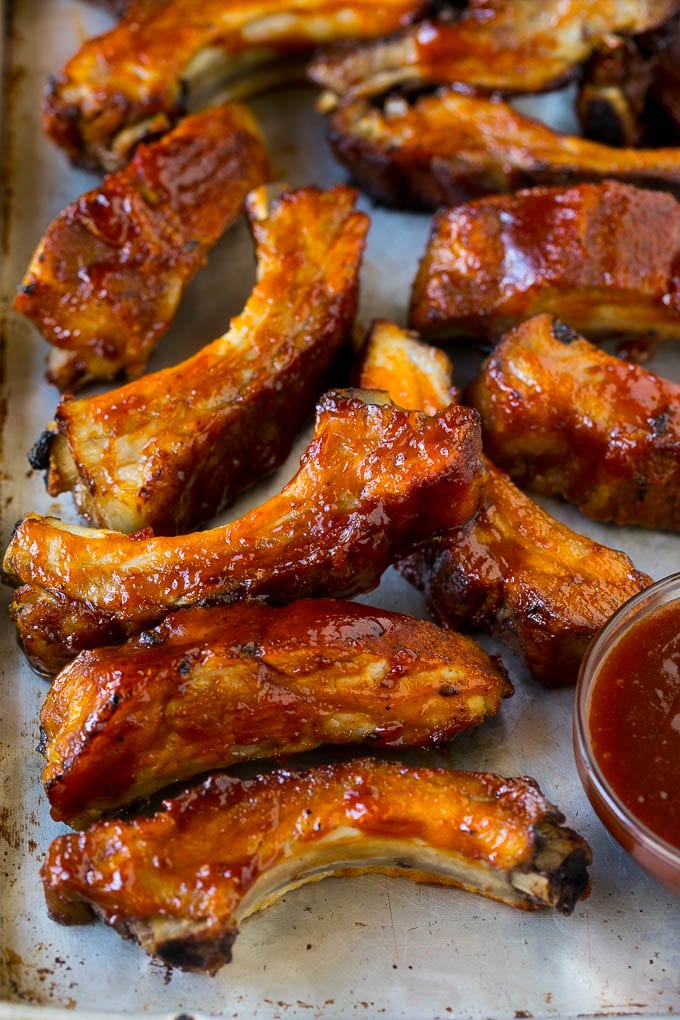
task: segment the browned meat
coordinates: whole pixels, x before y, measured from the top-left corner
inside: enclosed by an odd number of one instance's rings
[[[357,304],[359,270],[369,221],[367,215],[353,211],[356,192],[338,186],[325,192],[310,187],[278,197],[270,211],[265,189],[253,193],[249,204],[258,246],[259,276],[244,311],[232,321],[228,332],[185,362],[104,394],[81,400],[63,399],[56,413],[57,432],[43,436],[38,448],[50,447],[47,461],[33,458],[34,467],[48,467],[47,487],[51,495],[72,489],[78,509],[93,524],[129,533],[151,526],[159,534],[180,533],[211,517],[246,488],[284,460],[299,429],[306,423],[340,346],[351,336]]]
[[[121,647],[84,652],[54,679],[41,713],[47,763],[42,776],[54,816],[80,829],[102,814],[148,796],[172,782],[249,759],[287,756],[322,744],[371,743],[379,746],[422,747],[444,742],[495,713],[512,688],[504,672],[472,640],[442,630],[426,622],[348,602],[319,600],[298,602],[281,609],[255,603],[180,611]]]
[[[131,164],[76,200],[52,223],[37,249],[14,302],[14,308],[31,318],[54,348],[50,356],[48,378],[62,389],[74,388],[91,379],[111,378],[124,370],[129,377],[140,375],[154,346],[172,322],[186,285],[206,262],[208,252],[240,212],[249,191],[269,178],[269,160],[258,126],[246,106],[228,103],[188,118],[162,140],[140,149]]]
[[[329,140],[335,156],[346,167],[360,187],[377,200],[396,207],[433,208],[453,204],[480,195],[511,191],[533,185],[553,185],[610,178],[680,194],[680,148],[654,149],[617,149],[573,136],[562,135],[539,122],[518,113],[505,103],[449,90],[423,97],[410,104],[398,97],[389,98],[382,109],[362,99],[342,106],[329,120]]]
[[[680,385],[657,377],[640,366],[614,358],[584,340],[546,314],[526,322],[503,338],[468,393],[482,416],[487,454],[521,483],[539,492],[560,495],[576,504],[592,519],[680,531]]]
[[[335,874],[350,875],[372,871],[467,889],[527,910],[550,906],[567,915],[588,891],[589,846],[578,834],[562,826],[563,815],[545,799],[532,779],[418,768],[368,759],[293,772],[282,770],[242,782],[224,775],[210,777],[200,786],[164,803],[164,810],[146,819],[98,822],[86,833],[59,836],[52,844],[41,871],[51,917],[65,924],[85,923],[96,916],[141,943],[144,948],[170,966],[212,972],[231,960],[231,948],[242,920],[308,881]]]
[[[424,21],[390,38],[320,55],[311,63],[310,78],[338,97],[376,95],[400,85],[460,84],[487,92],[525,93],[550,89],[576,73],[579,67],[610,35],[636,35],[666,23],[678,8],[677,0],[549,0],[472,0],[456,20],[449,18]]]
[[[375,38],[405,25],[428,6],[425,0],[294,0],[169,0],[133,5],[127,16],[106,34],[87,40],[48,88],[44,104],[44,123],[46,131],[76,163],[111,170],[120,169],[141,139],[167,131],[180,116],[234,79],[250,76],[251,85],[242,80],[235,89],[242,97],[263,87],[257,68],[277,58],[306,53],[318,44],[344,38]]]
[[[582,656],[591,640],[618,607],[649,584],[652,579],[637,571],[627,556],[576,533],[552,517],[518,489],[505,473],[488,461],[480,506],[471,521],[421,544],[416,551],[398,565],[401,573],[425,594],[428,608],[437,621],[449,627],[493,632],[520,654],[533,677],[547,687],[575,683]],[[450,400],[451,365],[443,352],[424,344],[390,323],[376,323],[368,340],[361,383],[386,389],[397,403],[435,413]]]
[[[435,219],[429,243],[414,283],[410,316],[411,325],[429,337],[442,337],[463,334],[497,337],[521,320],[544,311],[555,314],[583,333],[596,336],[620,333],[645,334],[662,338],[680,338],[680,204],[671,196],[607,180],[600,184],[583,184],[568,188],[535,188],[510,195],[484,198],[440,212]]]
[[[161,620],[169,611],[194,605],[266,596],[277,603],[318,596],[347,597],[375,587],[383,571],[415,542],[450,525],[468,520],[478,504],[481,480],[481,440],[477,412],[452,406],[433,418],[385,404],[385,394],[363,395],[350,391],[325,394],[318,409],[314,436],[302,457],[300,469],[280,494],[227,526],[179,537],[156,537],[145,531],[129,537],[112,531],[87,529],[29,513],[17,527],[3,561],[7,579],[25,585],[16,595],[13,611],[27,654],[38,670],[53,674],[81,649],[120,641]]]

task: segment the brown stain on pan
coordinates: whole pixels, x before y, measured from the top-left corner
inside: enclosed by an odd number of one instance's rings
[[[11,237],[11,217],[13,198],[11,179],[15,148],[15,141],[10,126],[16,105],[19,87],[25,75],[25,68],[13,67],[12,60],[15,36],[15,0],[4,0],[4,21],[1,27],[4,37],[3,63],[1,70],[1,80],[3,107],[0,123],[0,149],[2,160],[0,207],[1,238],[2,252],[6,259],[10,249]],[[7,343],[7,323],[9,311],[9,296],[3,292],[0,298],[0,464],[4,464],[4,439],[7,416],[6,371]],[[1,500],[4,475],[0,475],[0,496]]]

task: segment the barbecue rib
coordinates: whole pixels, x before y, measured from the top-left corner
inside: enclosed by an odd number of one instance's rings
[[[352,603],[318,600],[277,608],[255,603],[180,611],[121,647],[81,653],[53,682],[41,714],[47,764],[42,776],[54,816],[80,829],[102,814],[146,797],[174,781],[250,759],[294,754],[325,743],[338,744],[362,742],[385,746],[422,747],[446,742],[499,710],[501,699],[513,693],[505,672],[469,639],[443,631],[430,623]]]
[[[329,120],[329,139],[334,154],[364,191],[389,206],[412,208],[437,208],[489,193],[507,192],[534,185],[554,185],[608,178],[680,193],[680,148],[656,149],[618,149],[559,133],[539,122],[518,113],[505,103],[449,90],[419,98],[412,104],[399,97],[388,98],[382,110],[362,99],[341,107]]]
[[[144,532],[129,537],[110,531],[87,529],[29,513],[17,526],[3,563],[8,580],[27,585],[16,594],[13,610],[27,654],[38,670],[52,674],[82,649],[120,641],[159,621],[171,610],[201,604],[264,596],[278,602],[323,595],[345,597],[374,588],[385,568],[417,541],[450,525],[467,521],[477,506],[482,477],[480,432],[477,412],[452,406],[433,418],[391,406],[384,395],[348,392],[326,393],[319,406],[314,436],[302,458],[299,471],[280,494],[227,526],[180,537],[155,537]]]
[[[64,924],[86,923],[97,916],[170,966],[213,973],[231,959],[231,948],[242,920],[305,883],[329,876],[377,872],[463,888],[529,911],[548,905],[567,915],[588,891],[589,846],[578,834],[562,826],[563,815],[544,798],[534,780],[412,767],[366,759],[296,772],[281,770],[243,782],[223,775],[209,777],[202,785],[164,803],[164,809],[147,819],[96,822],[86,833],[62,835],[52,843],[41,871],[50,916]]]
[[[574,683],[587,645],[617,608],[652,582],[650,578],[636,570],[626,555],[577,534],[552,517],[518,489],[505,473],[487,461],[487,472],[479,508],[470,522],[426,541],[397,566],[402,574],[425,594],[428,609],[438,621],[448,627],[492,631],[521,656],[533,677],[547,687]],[[361,384],[387,390],[398,405],[436,412],[449,401],[451,365],[443,351],[429,347],[390,323],[375,323],[368,341],[361,376]]]
[[[270,210],[265,188],[250,195],[249,208],[257,241],[260,269],[257,284],[242,314],[233,320],[228,332],[182,364],[137,380],[120,389],[86,399],[63,399],[56,413],[56,432],[45,433],[37,445],[43,459],[33,457],[33,467],[48,467],[47,488],[52,496],[71,488],[79,511],[93,524],[129,533],[149,526],[161,534],[184,532],[214,515],[243,490],[286,459],[295,436],[312,411],[338,349],[351,336],[357,304],[359,271],[369,218],[352,210],[357,193],[340,185],[324,193],[312,187],[278,197]]]
[[[680,385],[657,377],[636,364],[626,362],[604,353],[547,314],[529,320],[506,335],[484,365],[468,395],[482,416],[486,448],[489,456],[519,482],[541,493],[564,496],[591,519],[680,531]]]
[[[586,334],[644,333],[661,338],[680,338],[680,206],[672,196],[606,180],[600,184],[581,184],[567,189],[537,188],[502,196],[483,198],[437,214],[428,245],[414,282],[409,323],[426,336],[439,338],[463,333],[495,338],[522,319],[541,312],[551,312]]]
[[[171,0],[134,7],[110,32],[86,41],[47,90],[43,109],[45,130],[73,161],[91,168],[118,169],[124,164],[140,140],[166,132],[179,117],[235,78],[252,74],[253,70],[278,58],[304,53],[318,44],[342,38],[372,38],[404,26],[427,6],[426,0],[346,0],[231,0]],[[256,72],[250,83],[257,91],[263,86]],[[248,95],[248,83],[240,82],[240,95]]]
[[[140,148],[131,164],[67,207],[51,225],[37,249],[14,302],[14,308],[31,318],[55,349],[50,356],[48,378],[62,389],[72,388],[92,379],[111,378],[124,370],[130,378],[140,374],[156,342],[170,326],[186,285],[206,262],[208,252],[240,212],[248,192],[269,177],[269,161],[258,126],[246,106],[227,104],[188,118],[160,142]]]
[[[425,21],[408,28],[393,37],[322,54],[312,61],[309,72],[312,81],[330,91],[323,101],[326,106],[337,101],[336,97],[376,96],[400,85],[419,86],[452,83],[487,92],[524,93],[551,89],[572,77],[593,51],[612,35],[635,35],[664,24],[671,19],[678,7],[676,0],[648,0],[642,3],[631,0],[518,0],[481,0],[469,4],[455,21],[450,17]]]

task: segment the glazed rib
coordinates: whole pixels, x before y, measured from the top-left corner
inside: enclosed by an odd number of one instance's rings
[[[41,439],[42,460],[33,457],[33,467],[48,467],[47,488],[52,496],[71,489],[79,511],[93,524],[128,533],[150,526],[160,534],[179,534],[212,517],[243,490],[285,460],[297,433],[310,415],[334,359],[344,341],[350,338],[357,306],[359,269],[369,222],[367,215],[353,211],[356,192],[339,186],[324,192],[312,187],[281,195],[270,208],[265,188],[251,194],[249,205],[258,246],[259,278],[245,308],[224,335],[185,362],[90,399],[64,398],[56,411],[56,431]]]
[[[16,596],[13,610],[27,655],[40,672],[56,672],[81,649],[120,641],[161,620],[169,611],[194,605],[265,596],[277,603],[318,596],[346,597],[374,588],[386,567],[417,541],[445,527],[453,516],[461,524],[473,514],[479,498],[481,441],[477,412],[453,406],[434,418],[385,404],[385,394],[363,395],[348,392],[327,393],[319,405],[314,436],[302,457],[300,469],[279,495],[225,527],[178,537],[153,537],[144,532],[132,536],[69,525],[52,518],[28,514],[16,528],[3,563],[8,579],[26,586]]]
[[[257,67],[279,58],[307,52],[318,44],[344,38],[372,38],[404,26],[426,6],[423,0],[349,0],[343,3],[332,0],[170,0],[135,9],[108,33],[86,41],[47,90],[43,109],[45,130],[73,161],[89,167],[121,168],[140,139],[167,131],[180,116],[234,79],[256,71],[252,86],[259,90]],[[248,94],[247,83],[240,86],[241,96]]]
[[[588,644],[619,606],[651,583],[650,577],[637,571],[626,555],[576,533],[556,520],[516,487],[509,477],[487,460],[481,503],[472,520],[424,542],[397,566],[402,575],[425,594],[428,609],[436,620],[447,627],[491,632],[506,642],[522,658],[533,678],[548,687],[575,683],[580,663]],[[443,351],[427,346],[391,323],[375,323],[367,344],[361,383],[387,390],[398,405],[424,409],[433,414],[449,401],[452,366]],[[421,395],[439,393],[426,406]]]
[[[362,99],[342,106],[329,120],[329,140],[336,158],[346,167],[360,187],[377,200],[394,207],[434,209],[486,194],[508,192],[535,185],[562,185],[582,181],[614,179],[680,194],[680,147],[663,149],[617,149],[573,136],[559,134],[542,123],[517,113],[506,103],[448,90],[417,99],[413,104],[397,97],[388,99],[382,110]]]
[[[367,759],[295,772],[283,770],[242,782],[224,775],[210,777],[200,786],[164,803],[164,810],[145,820],[97,822],[87,833],[62,835],[53,842],[41,871],[50,916],[65,924],[85,923],[97,916],[170,966],[213,973],[231,958],[231,948],[242,920],[305,883],[333,875],[354,875],[372,871],[467,889],[529,911],[548,905],[567,915],[588,891],[589,846],[578,834],[562,826],[563,815],[545,799],[533,780],[411,767]]]
[[[14,308],[31,318],[54,348],[49,359],[48,379],[62,389],[74,388],[92,379],[112,378],[123,371],[131,378],[141,373],[154,346],[172,322],[186,285],[206,262],[208,252],[240,212],[249,191],[269,178],[269,160],[258,126],[246,107],[229,103],[190,117],[159,142],[140,148],[131,164],[76,200],[51,225],[35,253],[14,302]]]
[[[323,744],[366,743],[390,747],[426,747],[444,742],[499,711],[501,699],[513,692],[504,670],[469,639],[443,631],[429,623],[348,602],[310,599],[279,609],[256,603],[181,611],[166,618],[161,625],[120,647],[81,653],[53,682],[41,713],[46,761],[43,778],[53,816],[81,829],[104,813],[146,797],[170,783],[245,760],[291,755]]]
[[[565,497],[592,519],[680,531],[680,386],[601,351],[546,314],[533,319],[507,334],[485,363],[478,379],[469,389],[469,398],[482,414],[487,453],[517,481],[539,492]]]
[[[624,0],[567,0],[563,2],[535,0],[472,0],[457,18],[448,17],[419,22],[390,38],[318,55],[310,65],[310,79],[331,92],[325,101],[331,103],[334,97],[355,97],[382,94],[399,85],[459,84],[486,92],[525,93],[552,89],[574,75],[580,66],[607,36],[637,34],[660,25],[672,17],[678,6],[675,0],[650,0],[640,3]]]
[[[567,188],[535,188],[510,195],[484,198],[440,212],[435,218],[429,242],[414,283],[411,300],[410,324],[424,334],[436,338],[464,334],[497,337],[521,320],[542,312],[552,313],[588,335],[601,336],[620,333],[647,334],[663,339],[680,337],[680,280],[677,269],[680,247],[680,206],[672,196],[610,181],[582,184]]]

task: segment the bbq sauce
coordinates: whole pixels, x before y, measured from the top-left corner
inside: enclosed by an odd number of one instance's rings
[[[592,751],[601,771],[615,794],[642,823],[667,842],[680,850],[680,599],[659,608],[633,625],[618,641],[602,662],[595,680],[590,701],[589,722]]]

